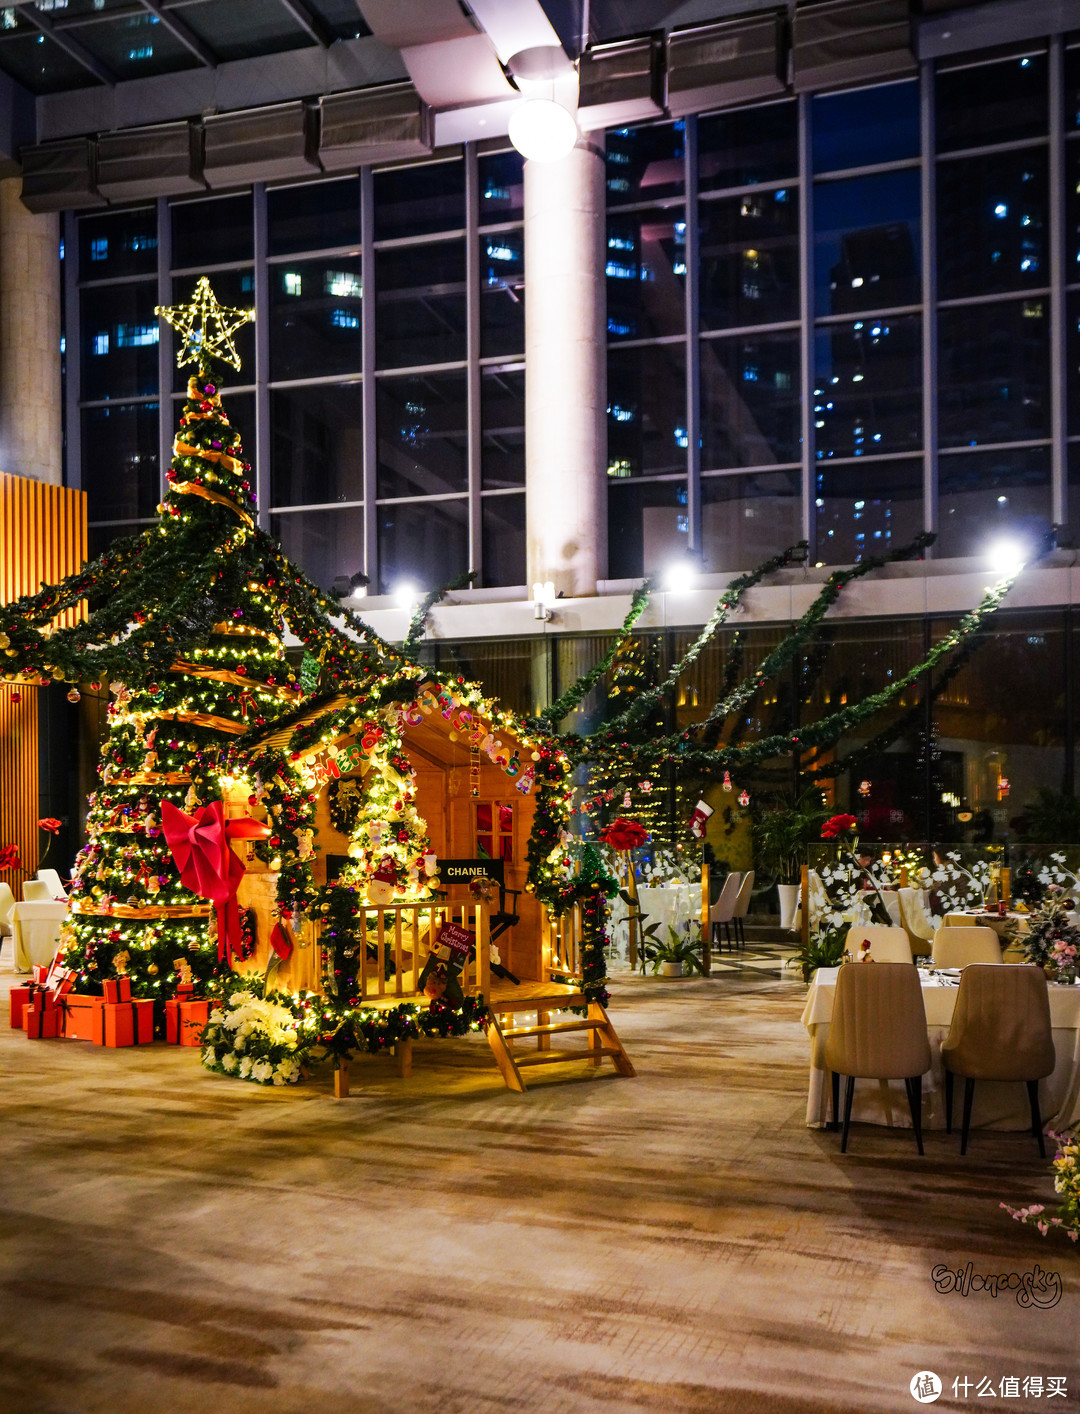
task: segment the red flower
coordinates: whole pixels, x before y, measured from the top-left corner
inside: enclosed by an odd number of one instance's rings
[[[0,845],[0,871],[19,869],[24,868],[19,853],[19,849],[16,844]]]
[[[626,851],[643,846],[648,842],[650,837],[646,830],[637,822],[620,816],[606,827],[599,837],[602,842],[619,851]]]
[[[855,829],[857,821],[855,816],[848,814],[841,814],[831,817],[823,826],[821,832],[821,839],[835,839]]]
[[[62,827],[62,821],[53,817],[46,817],[38,820],[38,824],[39,828],[53,835],[57,834]]]

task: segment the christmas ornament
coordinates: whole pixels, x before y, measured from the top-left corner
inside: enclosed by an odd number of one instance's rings
[[[723,780],[722,787],[724,791],[730,793],[733,789],[733,785],[731,779],[730,772],[726,771],[725,770]]]
[[[699,839],[703,838],[706,832],[706,823],[708,819],[714,812],[713,808],[708,805],[703,799],[699,799],[688,823],[688,828],[695,838]]]
[[[219,304],[211,288],[208,278],[204,276],[198,280],[191,302],[172,307],[156,306],[154,313],[166,320],[180,335],[177,362],[179,368],[190,362],[202,366],[208,354],[221,359],[239,371],[240,361],[232,336],[247,322],[255,320],[254,310],[230,309]],[[216,391],[211,384],[206,391]]]

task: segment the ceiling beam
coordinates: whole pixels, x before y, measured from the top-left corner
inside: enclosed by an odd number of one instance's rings
[[[169,11],[157,0],[141,0],[143,9],[153,15],[176,39],[205,65],[210,68],[216,68],[219,62],[218,57],[204,40],[192,31],[184,21]]]
[[[48,37],[78,63],[92,74],[102,83],[110,87],[115,87],[116,78],[109,69],[80,43],[55,27],[46,15],[37,10],[34,4],[20,4],[15,7],[16,13],[40,33]]]
[[[305,0],[279,0],[282,5],[305,32],[324,48],[328,48],[336,41],[336,36],[320,15],[309,7]]]

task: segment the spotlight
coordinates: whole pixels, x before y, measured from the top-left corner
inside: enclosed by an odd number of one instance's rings
[[[695,570],[693,565],[686,561],[677,561],[667,567],[663,577],[664,588],[669,592],[678,593],[685,593],[694,588],[695,578]]]
[[[993,543],[988,552],[988,558],[991,568],[1004,579],[1017,575],[1024,567],[1027,555],[1026,548],[1017,541],[1004,539]]]
[[[412,583],[408,581],[403,581],[396,586],[393,592],[394,599],[400,608],[412,609],[419,602],[421,595],[419,589]]]
[[[578,128],[575,120],[568,110],[556,101],[546,98],[531,98],[525,100],[511,115],[509,123],[509,137],[514,147],[527,159],[542,163],[557,161],[569,154],[578,139]]]

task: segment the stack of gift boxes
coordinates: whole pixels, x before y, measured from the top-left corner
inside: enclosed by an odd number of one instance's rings
[[[154,1001],[132,998],[130,981],[126,976],[103,982],[104,996],[75,994],[73,975],[54,960],[49,968],[35,966],[30,982],[12,989],[10,996],[10,1021],[13,1029],[25,1029],[29,1039],[78,1039],[113,1048],[147,1044],[153,1041]],[[165,1001],[166,1039],[172,1043],[197,1047],[209,1015],[210,1001],[194,999],[191,985],[179,987],[176,999]]]

